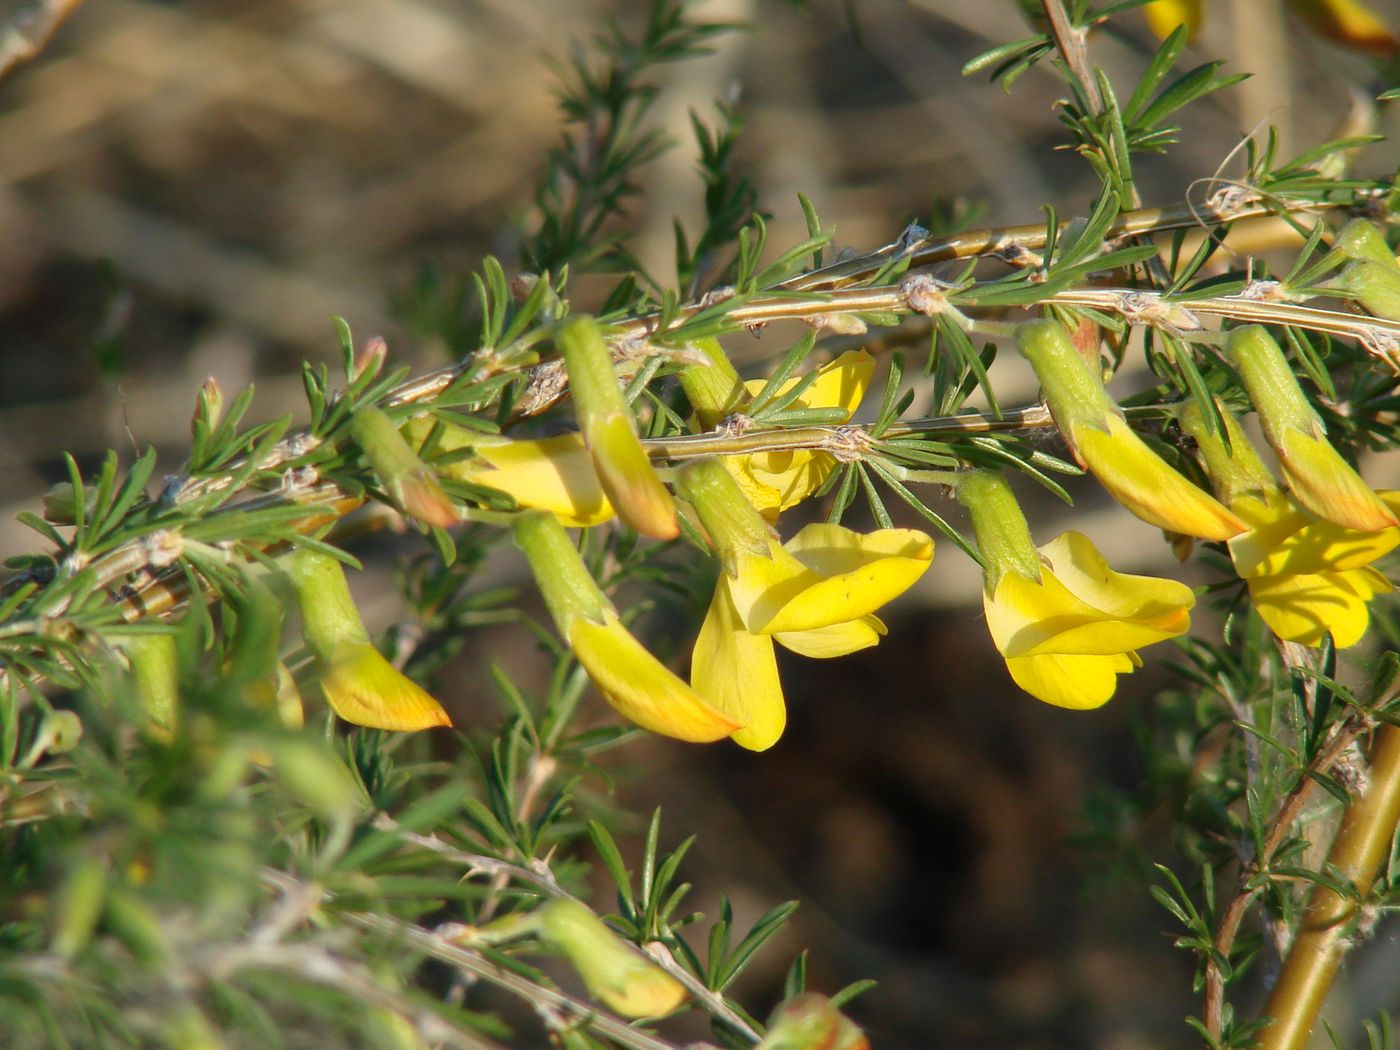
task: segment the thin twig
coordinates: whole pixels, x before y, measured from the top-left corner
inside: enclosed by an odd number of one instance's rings
[[[386,814],[381,813],[374,818],[373,827],[395,834],[410,842],[461,865],[470,871],[488,873],[501,880],[515,879],[537,887],[552,897],[567,899],[586,906],[585,902],[567,892],[557,881],[544,863],[536,860],[527,867],[479,854],[462,851],[433,836],[427,836],[404,829]],[[722,994],[711,989],[683,966],[664,942],[652,941],[644,946],[648,956],[686,987],[691,996],[711,1015],[723,1020],[734,1029],[758,1042],[759,1036],[749,1023],[725,1002]]]
[[[678,1046],[636,1028],[588,1003],[539,984],[499,966],[476,951],[450,942],[442,936],[419,926],[385,915],[337,909],[335,915],[360,929],[385,935],[430,957],[513,993],[537,1009],[545,1007],[569,1023],[579,1023],[631,1050],[681,1050]],[[301,883],[296,877],[281,871],[266,869],[260,874],[263,882],[284,892],[293,892]],[[328,891],[322,891],[322,904],[333,904],[336,896]]]
[[[1098,116],[1104,112],[1104,104],[1094,71],[1088,60],[1084,30],[1074,27],[1060,0],[1042,0],[1042,6],[1049,23],[1052,37],[1061,56],[1077,83],[1087,102],[1092,116]]]

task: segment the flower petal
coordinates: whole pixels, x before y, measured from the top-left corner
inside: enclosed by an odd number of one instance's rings
[[[1006,658],[1006,663],[1012,678],[1020,688],[1041,701],[1060,707],[1075,709],[1091,709],[1101,706],[1111,698],[1116,690],[1117,674],[1132,672],[1134,665],[1128,654],[1098,655],[1045,655]]]
[[[340,647],[325,664],[321,679],[321,685],[328,703],[338,716],[348,722],[374,728],[402,731],[412,731],[451,724],[449,717],[439,703],[423,689],[400,672],[368,642],[349,642]]]
[[[604,493],[581,435],[572,432],[548,438],[476,445],[474,459],[444,465],[440,472],[448,477],[501,490],[512,496],[521,507],[548,510],[554,513],[566,527],[585,527],[611,520],[614,510]]]
[[[1054,577],[1083,602],[1114,617],[1133,620],[1149,624],[1176,623],[1180,614],[1194,606],[1196,596],[1188,586],[1174,580],[1114,572],[1087,536],[1075,531],[1068,531],[1039,549]]]
[[[754,454],[746,458],[747,469],[754,482],[775,494],[776,509],[780,511],[794,506],[814,493],[822,486],[835,468],[837,462],[829,453],[804,450],[794,450]]]
[[[837,657],[874,646],[887,631],[883,623],[875,616],[869,615],[864,617],[824,627],[795,632],[774,633],[773,639],[791,651],[804,656],[821,659]]]
[[[1267,511],[1275,516],[1271,520],[1252,516],[1259,503],[1254,499],[1241,512],[1250,520],[1251,530],[1231,540],[1229,546],[1237,573],[1242,577],[1307,574],[1341,571],[1366,566],[1400,545],[1400,528],[1392,527],[1372,532],[1362,532],[1320,519],[1296,507],[1281,493]],[[1393,506],[1400,493],[1381,493],[1383,500]]]
[[[1121,417],[1110,415],[1106,417],[1107,430],[1085,425],[1072,427],[1071,442],[1078,457],[1120,504],[1142,520],[1171,532],[1214,540],[1225,540],[1245,530],[1246,524],[1223,505],[1178,473],[1152,451]]]
[[[593,465],[601,485],[621,519],[638,532],[657,539],[673,539],[680,533],[674,499],[658,475],[640,441],[631,417],[622,412],[599,415],[586,421],[584,434]]]
[[[797,402],[806,407],[842,407],[846,412],[848,419],[854,414],[863,399],[873,374],[875,359],[870,353],[858,349],[846,352],[819,370],[817,378]]]
[[[785,728],[786,713],[772,639],[747,633],[734,607],[725,578],[721,577],[694,647],[691,668],[691,686],[714,707],[743,726],[731,735],[737,744],[753,750],[764,750],[776,742]]]
[[[818,370],[817,376],[802,395],[794,401],[791,407],[814,408],[841,407],[847,412],[847,420],[857,409],[863,399],[873,374],[875,357],[864,350],[852,350],[844,353]],[[785,393],[798,384],[803,377],[798,376],[789,379],[779,386],[778,395]],[[746,383],[749,394],[756,395],[766,384],[762,379]]]
[[[1194,37],[1202,21],[1202,0],[1154,0],[1143,7],[1142,13],[1153,33],[1160,39],[1164,39],[1179,26],[1186,26],[1188,37]]]
[[[989,628],[998,649],[1007,659],[1045,654],[1104,655],[1123,653],[1180,635],[1189,628],[1189,611],[1195,600],[1190,589],[1174,581],[1115,573],[1088,540],[1078,533],[1068,533],[1042,549],[1048,564],[1039,583],[1012,571],[1004,573],[993,596],[984,600]],[[1069,586],[1060,578],[1061,573],[1069,579]]]
[[[1283,639],[1310,646],[1318,646],[1329,631],[1337,648],[1345,648],[1355,644],[1364,636],[1369,622],[1368,600],[1376,594],[1391,591],[1392,585],[1376,571],[1368,568],[1308,575],[1297,574],[1248,578],[1247,583],[1255,608],[1273,633]]]
[[[1324,437],[1289,428],[1285,430],[1275,447],[1284,478],[1297,501],[1320,517],[1357,531],[1374,532],[1400,524],[1396,515]]]
[[[770,589],[756,599],[744,620],[752,632],[772,633],[810,630],[865,616],[905,591],[926,571],[934,555],[933,541],[917,530],[885,529],[862,535],[837,525],[815,524],[805,527],[784,547],[807,571],[802,576]]]
[[[725,462],[755,506],[771,523],[780,511],[792,507],[819,489],[835,468],[836,462],[829,454],[806,450],[754,453],[745,457],[728,457]],[[804,393],[792,403],[794,408],[842,408],[848,420],[859,406],[869,385],[876,359],[861,349],[845,353],[819,370],[816,377]],[[779,387],[778,394],[786,393],[802,380],[794,376]],[[765,384],[760,380],[747,383],[749,395],[757,394]]]
[[[628,632],[614,614],[605,611],[602,625],[583,617],[576,618],[569,628],[569,645],[604,697],[624,716],[643,728],[689,742],[709,742],[728,736],[740,727],[740,723],[714,708],[660,662]]]

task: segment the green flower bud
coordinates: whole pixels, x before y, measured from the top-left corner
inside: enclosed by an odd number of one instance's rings
[[[663,1016],[678,1008],[688,995],[683,985],[618,937],[595,915],[583,905],[571,900],[557,899],[542,906],[539,910],[539,937],[565,953],[592,993],[617,1013],[630,1018]]]
[[[455,507],[443,490],[436,474],[419,459],[392,421],[383,411],[373,406],[365,406],[355,412],[350,428],[351,436],[364,453],[377,477],[398,506],[413,518],[431,526],[444,528],[458,523],[460,519]]]

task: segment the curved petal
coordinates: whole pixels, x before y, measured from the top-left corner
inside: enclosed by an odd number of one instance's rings
[[[440,470],[445,476],[498,489],[512,496],[521,507],[548,510],[554,513],[566,527],[584,527],[599,524],[612,518],[614,511],[602,488],[581,435],[576,432],[548,438],[476,446],[474,459],[444,465]]]
[[[807,571],[801,578],[789,578],[785,586],[771,588],[756,600],[745,618],[751,632],[774,633],[811,630],[862,617],[904,592],[927,570],[935,551],[930,537],[914,530],[886,529],[863,535],[836,525],[816,524],[805,527],[784,547]]]
[[[795,400],[792,407],[817,408],[841,407],[846,411],[847,419],[856,411],[863,399],[872,377],[875,363],[874,356],[863,350],[852,350],[844,353],[818,370],[817,376],[800,397]],[[762,379],[746,382],[746,389],[751,396],[759,393],[766,384]],[[779,396],[790,390],[801,381],[801,376],[788,379],[778,389]]]
[[[819,370],[817,378],[797,402],[807,407],[839,407],[844,409],[848,419],[854,414],[863,399],[873,374],[875,359],[870,353],[858,349],[845,352]]]
[[[1294,535],[1314,520],[1302,511],[1280,489],[1264,494],[1252,494],[1234,502],[1231,507],[1248,525],[1248,530],[1230,539],[1228,545],[1237,574],[1242,577],[1271,574],[1278,571],[1278,560],[1271,561],[1272,555]],[[1319,567],[1309,567],[1301,571],[1318,571]]]
[[[723,576],[716,587],[712,601],[694,647],[691,668],[691,684],[711,705],[743,726],[731,735],[735,742],[752,750],[764,750],[776,742],[785,728],[785,705],[771,638],[750,634],[745,630],[729,595],[729,589]]]
[[[642,728],[690,742],[709,742],[728,736],[742,724],[712,707],[641,645],[612,613],[605,613],[604,623],[598,625],[585,617],[577,617],[569,628],[569,644],[599,690],[615,709]]]
[[[1170,581],[1113,573],[1104,566],[1111,579],[1097,581],[1062,558],[1077,587],[1082,585],[1111,608],[1100,609],[1074,594],[1051,572],[1043,573],[1040,582],[1030,580],[1013,571],[1003,575],[993,596],[984,599],[988,625],[1000,653],[1009,658],[1048,654],[1079,655],[1109,655],[1123,653],[1179,635],[1189,629],[1189,613],[1195,597],[1188,588]],[[1103,561],[1085,538],[1072,533],[1091,551],[1094,559]]]
[[[1284,477],[1297,501],[1321,518],[1358,531],[1375,532],[1400,524],[1395,513],[1342,457],[1324,437],[1288,427],[1284,432],[1275,448]]]
[[[778,511],[790,508],[810,496],[822,486],[835,468],[836,460],[828,453],[804,450],[786,451],[754,454],[748,457],[747,469],[756,484],[765,487],[775,494]]]
[[[759,480],[752,468],[751,461],[756,457],[750,456],[725,456],[722,461],[737,484],[746,499],[763,517],[770,525],[776,522],[779,513],[783,506],[783,493],[767,481]]]
[[[836,462],[829,454],[806,450],[754,453],[746,457],[730,457],[726,463],[755,507],[771,522],[781,510],[792,507],[819,489],[835,468]],[[842,408],[848,420],[858,407],[868,387],[874,368],[874,357],[862,349],[845,353],[819,370],[811,385],[792,405],[798,408]],[[779,394],[789,391],[801,381],[795,376],[779,386]],[[765,384],[762,380],[749,382],[746,387],[750,395],[758,393]]]
[[[1195,597],[1191,589],[1179,581],[1114,572],[1087,536],[1075,531],[1067,531],[1040,549],[1053,575],[1073,594],[1083,602],[1116,618],[1150,622],[1165,620],[1175,621],[1180,613],[1194,607]]]
[[[883,623],[875,616],[871,615],[825,627],[796,632],[774,633],[773,639],[791,651],[804,656],[821,659],[837,657],[874,646],[887,631]]]
[[[1340,572],[1305,575],[1300,574],[1249,578],[1247,583],[1255,608],[1273,633],[1282,639],[1316,647],[1330,631],[1337,648],[1344,648],[1356,644],[1364,635],[1369,623],[1367,601],[1377,593],[1392,590],[1391,583],[1373,569],[1364,568]]]
[[[620,518],[640,534],[659,539],[673,539],[680,533],[674,498],[657,473],[640,441],[634,420],[624,412],[602,414],[585,422],[584,436],[599,482]]]
[[[1172,468],[1152,451],[1121,417],[1110,415],[1107,419],[1107,431],[1087,425],[1073,427],[1070,439],[1078,457],[1120,504],[1142,520],[1171,532],[1213,540],[1225,540],[1245,530],[1246,524],[1228,509]]]
[[[1281,494],[1266,509],[1271,518],[1251,519],[1251,531],[1230,541],[1230,550],[1237,572],[1242,578],[1290,574],[1312,574],[1353,569],[1368,565],[1400,544],[1400,528],[1390,527],[1378,531],[1362,532],[1319,519],[1299,508]],[[1400,493],[1381,493],[1386,506],[1400,505]],[[1258,501],[1250,501],[1249,514],[1257,514]]]
[[[368,642],[351,642],[340,646],[326,663],[321,679],[321,685],[328,704],[344,721],[373,728],[402,731],[412,731],[451,724],[449,717],[436,699],[400,672]]]
[[[728,580],[728,588],[740,619],[749,631],[756,632],[777,611],[804,591],[820,582],[821,576],[807,568],[774,540],[766,555],[743,551],[737,554],[737,574]],[[838,622],[851,617],[833,616],[829,622]]]
[[[1116,690],[1117,674],[1132,672],[1134,664],[1127,654],[1099,656],[1077,655],[1046,655],[1007,658],[1006,663],[1012,678],[1020,688],[1041,701],[1060,707],[1075,709],[1091,709],[1101,706],[1111,698]]]

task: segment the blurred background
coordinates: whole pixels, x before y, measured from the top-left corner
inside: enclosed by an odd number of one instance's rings
[[[550,60],[565,59],[610,17],[632,26],[643,5],[616,0],[87,0],[39,57],[0,83],[0,555],[37,548],[36,538],[12,519],[63,476],[62,449],[90,469],[106,450],[157,446],[167,471],[179,467],[197,385],[212,374],[228,392],[256,382],[255,420],[304,412],[299,363],[336,359],[332,314],[346,317],[359,339],[384,334],[396,360],[426,371],[464,351],[424,315],[459,307],[452,290],[489,253],[517,273],[519,231],[532,228],[532,184],[560,129]],[[1189,1037],[1191,960],[1170,946],[1170,918],[1143,891],[1143,858],[1169,859],[1166,812],[1133,813],[1121,798],[1142,779],[1143,701],[1165,682],[1148,664],[1102,712],[1069,714],[1038,705],[1013,690],[982,626],[976,570],[946,543],[922,591],[889,612],[890,635],[878,649],[823,665],[791,659],[782,666],[792,712],[790,733],[767,755],[649,740],[618,753],[622,799],[642,812],[662,804],[671,839],[700,834],[685,870],[711,917],[719,890],[730,892],[742,924],[790,896],[804,901],[785,948],[811,948],[811,986],[827,992],[861,976],[881,981],[851,1008],[879,1047],[1132,1048],[1182,1044]],[[1057,148],[1059,81],[1034,69],[1009,94],[959,70],[974,54],[1028,33],[1015,2],[714,0],[693,5],[705,17],[748,27],[720,38],[712,55],[664,68],[656,119],[678,146],[650,166],[632,212],[641,260],[662,280],[672,275],[672,220],[696,227],[701,198],[688,112],[712,119],[714,98],[740,99],[746,124],[735,165],[752,177],[776,247],[804,236],[796,193],[809,195],[841,245],[866,250],[891,241],[908,221],[962,214],[972,226],[1038,222],[1044,202],[1066,216],[1086,213],[1098,186],[1083,161]],[[1239,136],[1272,121],[1290,155],[1338,133],[1373,65],[1287,22],[1276,0],[1207,3],[1208,23],[1185,60],[1221,59],[1255,79],[1185,111],[1184,142],[1166,157],[1139,160],[1141,192],[1152,205],[1205,196],[1196,179],[1239,174]],[[1167,554],[1155,531],[1100,503],[1087,485],[1077,510],[1045,504],[1032,520],[1042,543],[1070,523],[1091,535],[1121,569],[1142,570]],[[460,717],[494,718],[485,663],[501,658],[528,680],[533,653],[523,632],[488,631],[454,665],[439,692]],[[1092,38],[1092,54],[1119,86],[1133,83],[1156,42],[1132,14]],[[379,540],[356,587],[381,625],[397,616],[391,565],[407,547]],[[760,1011],[777,999],[786,958],[755,963],[740,997]],[[1034,399],[1029,374],[1011,367],[996,374],[1003,404]],[[1395,148],[1386,142],[1355,158],[1364,174],[1394,170]],[[1356,960],[1354,988],[1395,963],[1379,950]],[[783,351],[781,333],[735,348],[751,361]],[[0,25],[36,4],[0,0]],[[1379,131],[1396,132],[1395,105],[1376,116]],[[1395,2],[1371,5],[1399,20]]]

